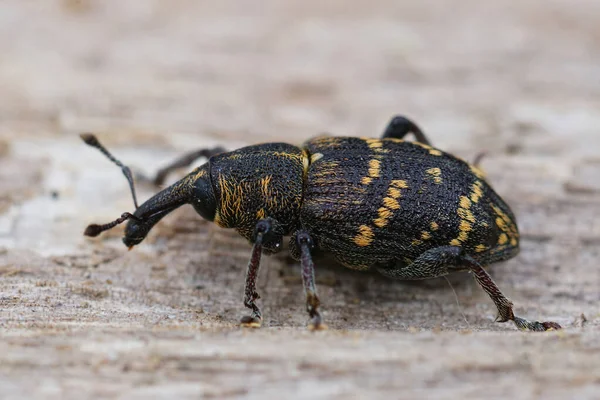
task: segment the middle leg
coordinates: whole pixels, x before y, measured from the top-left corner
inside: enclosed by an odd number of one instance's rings
[[[308,232],[302,230],[295,233],[295,241],[300,254],[300,258],[302,271],[302,278],[306,296],[306,307],[310,317],[309,329],[314,330],[321,330],[328,329],[326,325],[322,323],[322,319],[318,309],[320,302],[317,293],[315,283],[314,264],[312,258],[311,251],[314,247],[313,242]]]

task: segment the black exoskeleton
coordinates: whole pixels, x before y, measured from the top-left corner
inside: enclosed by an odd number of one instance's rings
[[[513,321],[520,329],[538,331],[561,328],[557,323],[530,321],[514,316],[512,303],[501,292],[482,266],[515,257],[519,250],[519,234],[515,218],[509,207],[491,187],[479,169],[458,158],[432,147],[422,131],[406,117],[394,117],[380,139],[345,137],[317,137],[299,147],[283,143],[269,143],[245,147],[231,152],[219,148],[189,153],[159,173],[156,180],[161,182],[171,169],[184,166],[201,156],[209,158],[207,162],[138,207],[131,172],[117,160],[90,134],[81,135],[86,143],[99,149],[122,169],[130,184],[136,209],[133,214],[125,213],[114,222],[104,225],[90,225],[84,234],[92,237],[128,219],[123,241],[128,248],[141,243],[155,224],[171,211],[185,204],[191,204],[202,217],[224,228],[234,228],[254,245],[247,269],[244,305],[253,311],[241,320],[244,325],[260,326],[262,319],[255,285],[262,253],[273,253],[280,249],[284,236],[290,236],[290,254],[301,263],[307,308],[313,328],[322,328],[311,253],[317,248],[332,255],[347,268],[363,270],[374,269],[388,277],[402,279],[427,279],[462,270],[469,270],[497,306],[499,322]],[[403,137],[412,132],[417,141],[405,141]]]

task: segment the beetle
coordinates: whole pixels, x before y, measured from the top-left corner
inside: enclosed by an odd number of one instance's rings
[[[558,323],[531,321],[514,315],[512,302],[503,294],[483,266],[513,258],[519,251],[519,233],[515,216],[507,204],[492,188],[479,168],[434,147],[420,128],[405,116],[395,116],[389,123],[381,138],[337,137],[326,136],[310,139],[301,147],[283,143],[268,143],[255,145],[228,152],[221,148],[204,149],[187,154],[157,174],[155,183],[161,183],[171,170],[190,164],[199,157],[208,157],[207,162],[138,206],[131,171],[109,153],[91,133],[80,135],[87,144],[98,149],[121,168],[129,183],[135,206],[134,213],[125,213],[109,224],[88,226],[84,235],[95,236],[127,220],[123,242],[129,249],[141,243],[155,224],[172,211],[185,204],[191,204],[200,216],[224,228],[234,228],[253,245],[246,273],[244,305],[252,311],[240,321],[243,325],[257,327],[261,326],[262,316],[257,303],[256,281],[262,255],[280,251],[284,236],[290,236],[290,255],[300,262],[310,328],[325,328],[319,310],[320,302],[315,285],[313,254],[316,249],[329,253],[341,264],[354,270],[375,270],[389,278],[412,280],[439,277],[458,271],[468,271],[493,301],[498,311],[497,322],[512,321],[521,330],[542,331],[562,328]],[[410,132],[416,137],[414,141],[404,140]]]

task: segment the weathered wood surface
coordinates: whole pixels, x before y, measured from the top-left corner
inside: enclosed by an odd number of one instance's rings
[[[598,398],[600,391],[600,271],[600,6],[596,0],[522,1],[487,2],[462,0],[443,5],[436,1],[262,1],[259,6],[244,2],[74,0],[38,1],[5,0],[0,7],[0,397],[6,399],[41,398],[358,398]],[[244,273],[250,247],[234,234],[201,221],[191,209],[180,209],[161,224],[144,245],[129,253],[120,243],[118,231],[96,240],[85,240],[80,233],[90,221],[107,221],[132,208],[127,188],[120,171],[78,140],[79,131],[96,131],[110,148],[131,166],[147,174],[190,148],[223,144],[231,148],[262,141],[283,140],[298,143],[319,132],[376,137],[394,113],[405,113],[421,123],[436,145],[469,159],[487,149],[484,170],[518,215],[523,237],[522,255],[492,269],[493,275],[524,317],[554,319],[567,328],[561,332],[530,334],[518,332],[511,325],[493,323],[496,309],[470,277],[452,277],[456,297],[445,280],[407,284],[318,264],[318,285],[329,332],[307,333],[299,270],[282,255],[266,259],[259,282],[266,327],[251,331],[238,328]],[[143,197],[154,189],[140,186]]]

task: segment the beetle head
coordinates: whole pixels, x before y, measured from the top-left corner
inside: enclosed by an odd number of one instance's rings
[[[127,212],[122,214],[121,217],[112,222],[102,225],[93,224],[88,226],[84,232],[85,236],[97,236],[102,232],[110,229],[128,220],[123,239],[123,243],[130,249],[144,240],[153,226],[169,213],[184,204],[191,203],[199,214],[206,219],[213,221],[216,210],[216,199],[210,180],[210,162],[205,164],[190,173],[179,181],[159,192],[138,207],[135,192],[132,175],[129,169],[113,157],[98,141],[93,135],[85,134],[81,138],[89,145],[97,148],[115,163],[121,167],[128,180],[136,208],[133,214]]]

